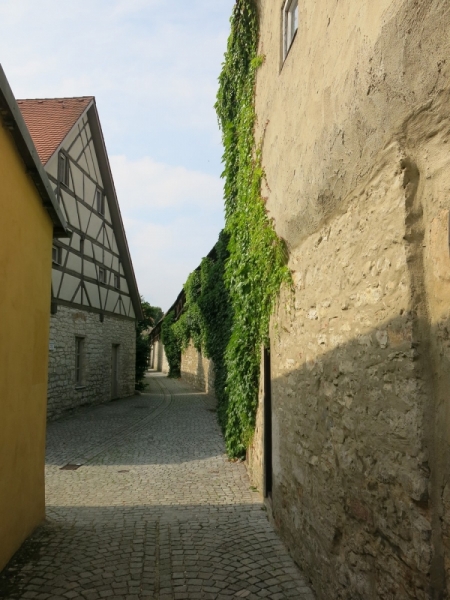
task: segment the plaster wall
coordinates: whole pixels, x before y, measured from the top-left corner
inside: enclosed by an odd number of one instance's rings
[[[181,368],[181,377],[194,387],[214,396],[214,366],[211,360],[202,355],[202,353],[197,350],[191,342],[186,350],[182,353]]]
[[[450,577],[450,418],[448,392],[450,388],[450,262],[448,249],[450,94],[449,4],[438,0],[361,2],[325,0],[300,2],[299,29],[284,65],[281,60],[282,2],[259,1],[261,26],[260,51],[266,59],[258,73],[256,95],[257,137],[262,140],[262,159],[267,181],[262,192],[277,231],[287,242],[295,290],[294,296],[283,292],[271,329],[273,428],[273,518],[296,559],[309,574],[320,599],[448,598]],[[263,425],[260,405],[256,433],[249,456],[251,474],[257,484],[263,480]]]
[[[44,474],[49,312],[50,307],[52,223],[15,147],[6,129],[0,126],[0,211],[2,215],[2,232],[0,238],[0,279],[2,292],[0,296],[0,552],[0,570],[44,517]]]
[[[135,365],[136,337],[134,320],[106,315],[102,323],[99,314],[59,305],[56,314],[51,316],[50,329],[50,344],[48,400],[48,419],[56,418],[66,411],[82,405],[97,404],[110,400],[116,392],[116,398],[134,395],[135,385]],[[75,376],[75,337],[84,337],[83,382],[78,386]],[[112,363],[113,349],[115,345],[119,345],[118,354],[118,375],[117,388],[115,392],[112,383]]]

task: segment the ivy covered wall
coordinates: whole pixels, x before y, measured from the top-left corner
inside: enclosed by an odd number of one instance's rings
[[[270,317],[282,283],[290,283],[290,274],[286,264],[287,254],[283,243],[276,235],[272,222],[266,212],[260,186],[265,175],[261,163],[260,142],[254,135],[256,117],[254,103],[256,71],[265,58],[257,55],[258,31],[258,15],[254,0],[236,0],[231,19],[231,30],[219,83],[216,107],[223,142],[225,225],[212,257],[203,259],[200,267],[189,276],[185,285],[186,301],[183,314],[176,323],[172,314],[166,317],[163,329],[163,339],[173,374],[179,373],[179,357],[191,338],[196,347],[214,362],[216,374],[215,389],[218,402],[218,414],[230,457],[244,457],[254,431],[259,381],[260,347],[267,341]],[[177,345],[173,366],[166,345]]]

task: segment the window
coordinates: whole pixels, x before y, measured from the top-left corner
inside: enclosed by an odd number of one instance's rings
[[[286,0],[283,11],[283,59],[284,61],[294,40],[298,27],[299,13],[298,0]]]
[[[75,382],[77,386],[83,385],[84,381],[84,366],[85,358],[84,354],[85,346],[85,339],[82,337],[76,337],[75,340],[76,345],[75,352]]]
[[[106,214],[105,213],[105,198],[101,190],[97,188],[96,193],[96,205],[97,211],[102,215]]]
[[[52,262],[55,264],[61,265],[62,263],[62,248],[58,246],[53,245],[52,250]]]
[[[116,274],[114,274],[114,286],[116,289],[120,289],[120,276]]]
[[[101,267],[99,267],[98,272],[98,278],[100,283],[106,283],[106,269]]]
[[[69,184],[69,165],[67,156],[63,153],[59,153],[58,172],[58,176],[59,180],[63,185],[68,186]]]

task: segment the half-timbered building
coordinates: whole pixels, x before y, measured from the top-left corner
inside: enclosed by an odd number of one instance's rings
[[[115,397],[124,397],[133,393],[135,382],[135,321],[142,315],[139,295],[96,105],[94,97],[19,100],[18,103],[49,178],[53,185],[62,212],[72,233],[70,238],[55,241],[53,248],[52,290],[49,371],[48,416],[54,418],[66,410],[80,405],[99,403]]]

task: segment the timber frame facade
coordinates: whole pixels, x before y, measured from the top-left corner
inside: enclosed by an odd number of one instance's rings
[[[93,97],[58,99],[22,100],[18,102],[56,195],[61,211],[68,223],[71,233],[70,238],[54,242],[53,253],[48,412],[50,419],[78,405],[99,403],[115,397],[123,397],[134,393],[135,367],[135,321],[142,317],[140,299],[95,101]]]

